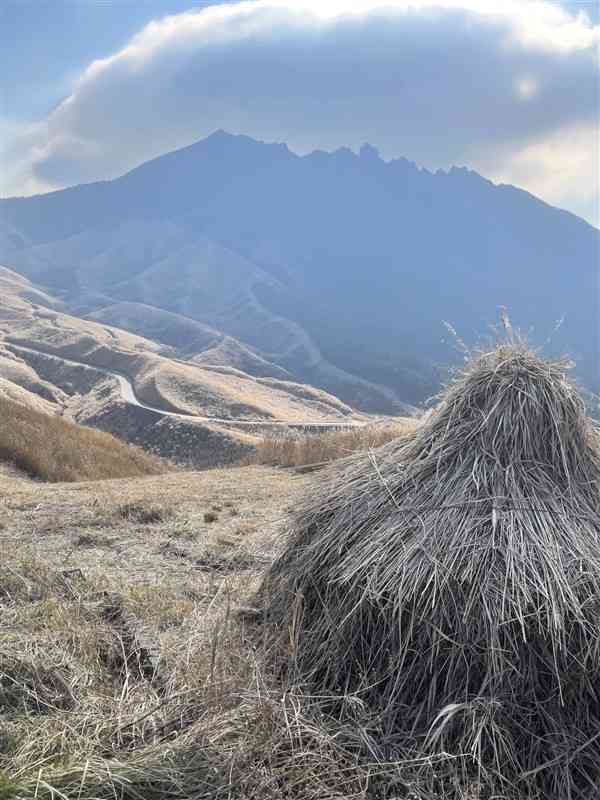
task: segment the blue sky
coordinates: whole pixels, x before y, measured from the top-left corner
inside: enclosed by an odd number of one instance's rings
[[[110,54],[123,47],[132,36],[153,19],[211,5],[210,1],[193,3],[188,0],[2,0],[0,7],[0,29],[2,33],[2,75],[0,79],[2,90],[3,113],[24,120],[34,120],[45,114],[68,93],[74,79],[92,61]]]
[[[378,3],[374,0],[257,0],[229,3],[231,14],[225,18],[213,13],[215,3],[174,0],[3,0],[0,9],[2,37],[0,131],[4,171],[0,194],[24,194],[114,176],[159,153],[187,144],[220,127],[270,140],[285,140],[298,152],[373,141],[385,157],[405,156],[432,169],[466,163],[496,181],[512,182],[597,223],[598,58],[600,3],[520,1],[507,0],[417,0],[409,12],[400,0]],[[175,22],[144,27],[171,14]],[[109,62],[90,68],[92,62],[114,56]],[[578,11],[586,11],[587,19],[576,19]]]

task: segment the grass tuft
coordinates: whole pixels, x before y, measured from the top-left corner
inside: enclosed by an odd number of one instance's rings
[[[158,524],[166,521],[174,517],[174,511],[172,508],[156,504],[135,503],[129,502],[119,506],[117,511],[120,516],[130,522],[141,524]]]

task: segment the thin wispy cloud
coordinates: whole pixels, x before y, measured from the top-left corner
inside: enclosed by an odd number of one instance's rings
[[[78,79],[70,96],[42,121],[10,133],[3,193],[25,193],[115,176],[149,158],[199,139],[220,127],[270,141],[285,141],[297,152],[348,145],[357,149],[365,140],[379,147],[384,157],[406,156],[431,169],[466,163],[493,179],[514,182],[553,203],[593,219],[597,193],[596,178],[597,86],[599,30],[584,13],[574,14],[553,2],[518,0],[299,0],[254,0],[171,16],[148,24],[121,51],[89,65]]]

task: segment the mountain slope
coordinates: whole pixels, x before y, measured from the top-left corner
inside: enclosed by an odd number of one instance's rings
[[[173,336],[193,332],[197,361],[176,357],[172,347],[118,328],[65,313],[63,303],[44,289],[6,267],[0,270],[0,395],[25,406],[104,430],[181,462],[204,466],[233,462],[253,449],[259,435],[275,430],[282,433],[290,426],[298,428],[344,428],[360,423],[366,419],[336,397],[316,388],[290,381],[287,373],[261,359],[258,354],[207,326],[154,309],[142,308],[142,318],[158,318],[158,327]],[[243,355],[252,367],[262,366],[263,375],[251,375],[227,363],[228,354],[239,360]],[[124,304],[119,311],[112,309],[115,317],[139,314],[140,308]]]
[[[239,341],[195,320],[148,305],[132,302],[120,302],[100,309],[88,315],[89,319],[134,332],[141,336],[159,341],[171,346],[179,353],[199,364],[230,366],[257,377],[273,377],[285,380],[291,377],[289,372],[264,358],[255,350]]]
[[[0,241],[4,262],[54,288],[69,305],[94,313],[123,301],[158,307],[201,323],[235,339],[301,381],[324,387],[353,405],[397,414],[401,401],[417,402],[433,392],[438,378],[436,366],[457,357],[445,336],[445,320],[471,344],[497,319],[499,306],[507,306],[514,324],[530,332],[533,342],[553,353],[567,351],[577,359],[581,375],[592,388],[598,388],[598,231],[573,215],[554,208],[511,186],[497,186],[465,168],[432,174],[403,159],[385,163],[373,148],[365,147],[358,156],[347,149],[298,157],[282,145],[268,145],[220,132],[194,145],[150,161],[117,180],[77,187],[37,197],[0,201],[0,218],[6,230]]]

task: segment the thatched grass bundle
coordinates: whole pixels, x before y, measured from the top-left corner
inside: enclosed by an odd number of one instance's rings
[[[522,344],[508,343],[477,357],[445,392],[434,412],[408,437],[336,463],[296,513],[289,544],[272,569],[263,588],[269,620],[286,665],[288,681],[343,716],[366,708],[370,722],[360,722],[371,756],[404,762],[414,796],[453,798],[600,798],[600,459],[596,434],[577,389],[567,380],[565,364],[544,362]]]

